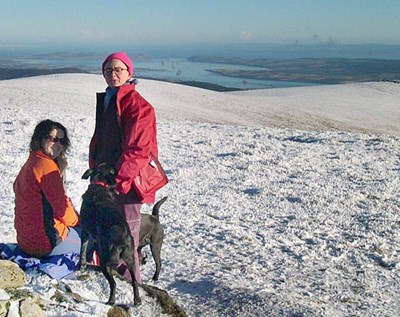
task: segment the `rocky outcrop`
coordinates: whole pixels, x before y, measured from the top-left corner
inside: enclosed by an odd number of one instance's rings
[[[24,299],[20,300],[19,307],[19,312],[21,317],[45,317],[45,314],[42,309],[40,305],[40,301],[39,298],[40,297],[35,294],[29,294]]]
[[[13,288],[17,288],[21,287],[25,285],[26,281],[25,273],[23,271],[18,265],[13,262],[6,260],[0,260],[0,288],[3,289]]]
[[[26,280],[25,272],[19,268],[19,266],[13,262],[0,259],[0,317],[12,316],[27,317],[45,317],[44,311],[46,307],[41,301],[40,295],[25,288]],[[173,317],[186,317],[187,315],[184,310],[180,307],[166,291],[153,286],[142,284],[141,287],[149,296],[155,299],[160,306],[163,313]],[[80,295],[72,291],[70,287],[64,283],[59,283],[56,287],[55,293],[50,299],[60,305],[63,303],[81,303],[85,300]],[[125,305],[114,305],[108,310],[107,317],[123,317],[131,315],[130,307]],[[117,275],[120,279],[124,280],[123,276]]]
[[[107,314],[107,317],[127,317],[131,316],[131,312],[129,307],[125,307],[118,305],[114,305],[114,306],[110,308]]]
[[[16,263],[6,260],[0,260],[0,287],[1,291],[0,296],[0,317],[4,317],[9,315],[10,310],[12,310],[12,316],[29,317],[46,317],[40,305],[40,298],[38,294],[22,289],[26,282],[26,277],[24,272]]]
[[[8,301],[0,300],[0,317],[7,316],[8,311],[10,307],[10,302]]]
[[[166,291],[156,287],[144,284],[140,286],[147,292],[149,296],[156,299],[160,305],[164,313],[168,314],[169,316],[176,317],[187,317],[187,315],[185,311],[180,307]]]

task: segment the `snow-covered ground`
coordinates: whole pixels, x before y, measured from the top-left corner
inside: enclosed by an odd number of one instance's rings
[[[400,85],[392,83],[371,83],[222,93],[162,82],[142,80],[137,87],[138,91],[153,104],[157,111],[160,158],[171,181],[156,197],[169,197],[161,209],[161,221],[166,234],[162,250],[163,265],[159,281],[153,285],[166,290],[190,316],[327,316],[400,316]],[[88,165],[87,158],[88,146],[94,125],[95,92],[106,88],[100,75],[64,74],[5,81],[0,81],[0,218],[1,242],[15,242],[12,183],[28,155],[28,143],[37,121],[47,118],[59,121],[69,129],[73,146],[69,154],[68,193],[78,209],[88,183],[80,178]],[[105,316],[107,311],[108,285],[101,273],[90,272],[90,280],[80,281],[75,274],[63,280],[87,300],[82,304],[62,304],[69,307],[57,306],[51,298],[55,290],[54,283],[47,275],[31,272],[28,276],[29,288],[41,294],[42,298],[49,301],[46,307],[48,316]],[[144,305],[132,308],[132,316],[157,316],[161,314],[157,305],[141,290]],[[118,280],[117,303],[131,304],[133,295],[129,284]],[[143,281],[149,285],[155,268],[152,259],[142,269]],[[152,206],[144,206],[144,212],[150,212]]]

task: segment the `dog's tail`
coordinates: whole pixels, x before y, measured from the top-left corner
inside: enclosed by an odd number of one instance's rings
[[[163,198],[157,202],[154,206],[152,211],[152,215],[158,219],[159,217],[159,209],[162,204],[166,201],[168,197],[167,196]]]

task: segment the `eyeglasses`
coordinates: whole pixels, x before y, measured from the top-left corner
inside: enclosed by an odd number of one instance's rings
[[[56,143],[58,142],[62,145],[66,145],[67,141],[65,138],[63,138],[53,137],[49,135],[44,138],[48,140],[51,142]]]
[[[116,67],[114,68],[107,68],[104,70],[104,74],[110,76],[114,71],[116,74],[117,75],[121,75],[123,70],[128,70],[120,67]]]

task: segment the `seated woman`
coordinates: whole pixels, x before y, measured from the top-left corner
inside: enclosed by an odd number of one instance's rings
[[[46,255],[58,255],[73,252],[80,253],[80,247],[81,243],[78,228],[73,228],[78,225],[79,217],[65,191],[62,176],[66,166],[66,152],[70,146],[70,142],[66,128],[60,123],[49,120],[43,120],[36,126],[30,142],[30,153],[28,159],[21,169],[14,183],[15,203],[15,219],[14,223],[17,234],[17,241],[21,250],[31,256],[38,257]]]

